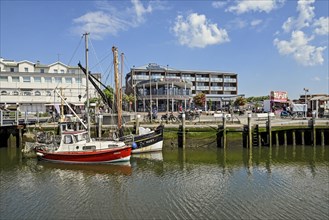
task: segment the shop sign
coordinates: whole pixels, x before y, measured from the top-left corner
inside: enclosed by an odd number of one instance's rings
[[[271,101],[278,102],[286,102],[288,98],[287,92],[281,91],[271,91],[270,97]]]

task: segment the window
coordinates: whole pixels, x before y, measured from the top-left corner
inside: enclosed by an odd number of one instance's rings
[[[25,72],[29,72],[27,67],[25,67],[24,70]]]
[[[44,69],[40,69],[40,73],[44,73],[45,72]]]
[[[70,73],[75,74],[75,70],[73,69],[69,71]]]
[[[68,83],[72,84],[72,78],[65,78],[65,82]]]
[[[54,73],[58,73],[58,70],[56,69],[54,69]]]
[[[7,95],[7,91],[1,91],[1,95]]]
[[[10,68],[10,72],[14,72],[16,70],[14,68]]]
[[[52,95],[51,91],[46,91],[46,96],[52,96]]]
[[[62,83],[62,78],[60,77],[55,77],[55,82],[58,83]]]
[[[41,83],[41,77],[34,77],[34,82]]]
[[[81,81],[82,83],[81,78],[75,78],[76,83],[81,83]]]
[[[19,94],[19,92],[17,91],[13,91],[13,93],[11,93],[15,96],[18,96]]]
[[[24,76],[23,78],[23,82],[31,82],[31,77],[28,76]]]
[[[6,76],[0,76],[0,81],[3,82],[8,82],[8,77]]]
[[[45,82],[48,83],[52,83],[52,78],[50,77],[45,77]]]
[[[64,74],[64,70],[62,68],[60,72]]]
[[[12,76],[12,82],[19,82],[20,81],[18,76]]]
[[[41,92],[40,91],[36,91],[35,94],[35,96],[41,96]]]
[[[23,96],[31,96],[33,94],[29,91],[24,91],[23,94]]]

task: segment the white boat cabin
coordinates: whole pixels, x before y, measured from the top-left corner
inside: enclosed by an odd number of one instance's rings
[[[89,136],[87,131],[66,131],[62,133],[61,138],[61,142],[59,148],[55,151],[58,152],[63,152],[72,151],[76,152],[81,151],[92,151],[106,149],[125,146],[125,142],[109,141],[93,141]]]

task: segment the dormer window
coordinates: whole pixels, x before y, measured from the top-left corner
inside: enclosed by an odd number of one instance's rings
[[[29,72],[28,68],[26,66],[24,69],[25,72]]]

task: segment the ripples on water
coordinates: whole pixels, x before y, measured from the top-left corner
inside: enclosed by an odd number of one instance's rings
[[[240,147],[232,147],[225,150],[212,147],[199,149],[187,149],[183,151],[168,147],[161,153],[155,154],[142,154],[131,158],[130,163],[111,165],[71,165],[37,162],[34,158],[22,159],[19,151],[14,148],[0,148],[0,178],[1,182],[0,197],[0,219],[328,219],[329,215],[329,152],[329,147],[293,146],[286,147],[260,148],[253,148],[251,152]]]

